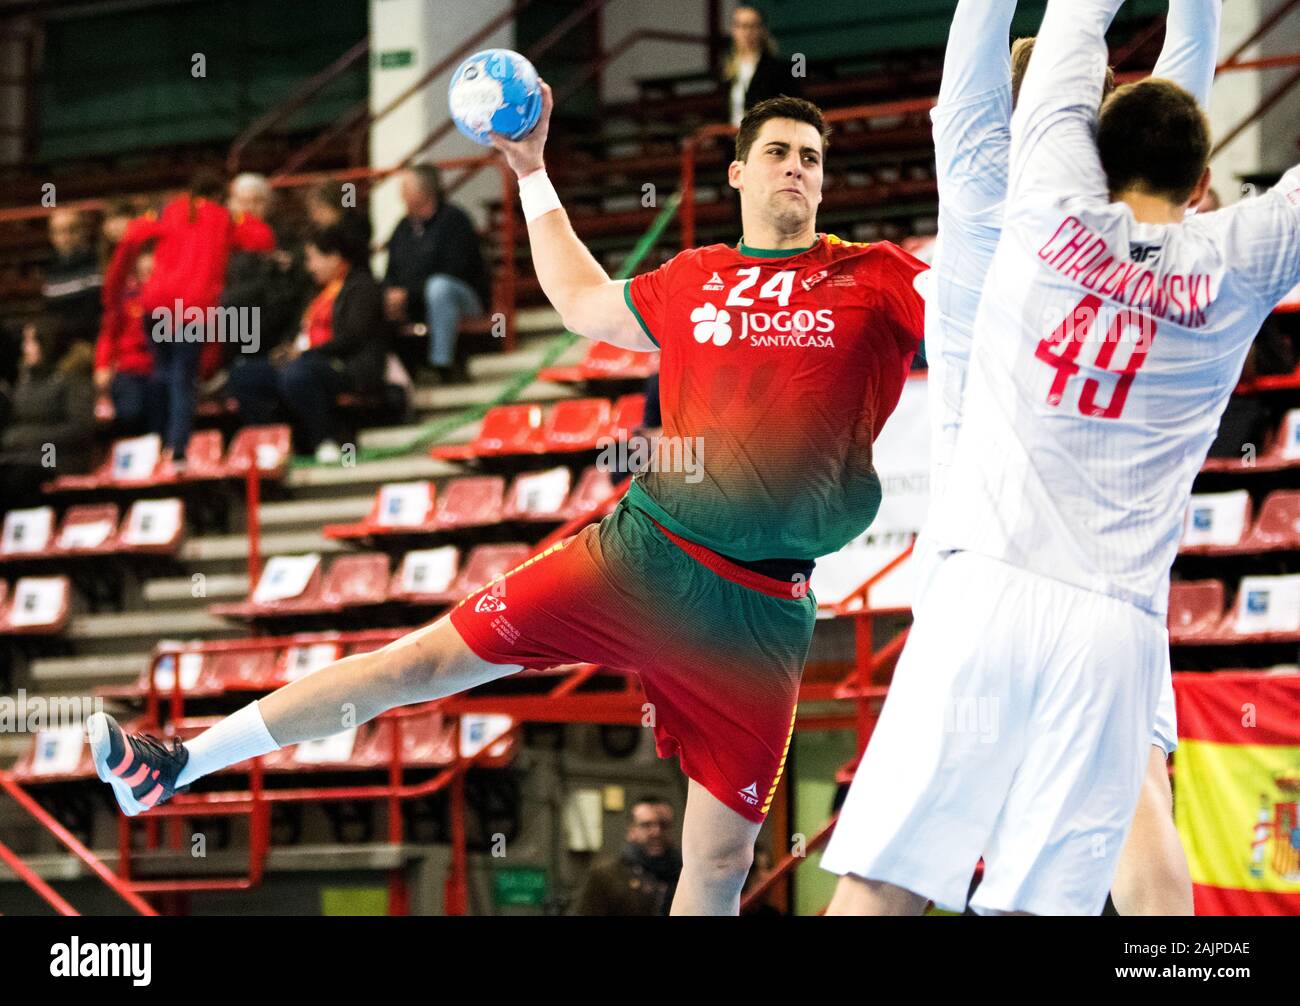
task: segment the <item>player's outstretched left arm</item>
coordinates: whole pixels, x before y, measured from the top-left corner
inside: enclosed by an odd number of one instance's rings
[[[1094,139],[1094,128],[1104,86],[1108,57],[1105,34],[1124,0],[1050,0],[1012,118],[1011,163],[1007,204],[1012,212],[1027,197],[1039,193],[1053,198],[1084,197],[1108,201],[1108,188]]]
[[[1152,76],[1171,80],[1192,94],[1202,108],[1208,107],[1216,66],[1221,24],[1222,0],[1170,0],[1165,42]]]
[[[642,329],[624,298],[625,281],[613,281],[577,236],[546,175],[543,155],[554,98],[549,85],[542,81],[543,105],[537,127],[522,140],[512,141],[494,132],[491,143],[502,152],[520,180],[521,199],[527,220],[533,264],[542,289],[568,329],[585,337],[640,351],[652,351],[658,348]]]

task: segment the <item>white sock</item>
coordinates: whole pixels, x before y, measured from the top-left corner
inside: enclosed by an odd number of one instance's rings
[[[250,758],[269,753],[281,747],[270,734],[263,719],[257,702],[252,702],[184,744],[190,758],[177,777],[176,788],[187,786],[199,778]]]

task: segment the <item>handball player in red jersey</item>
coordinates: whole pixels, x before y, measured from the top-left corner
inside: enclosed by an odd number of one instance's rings
[[[342,709],[358,724],[396,706],[433,700],[530,668],[587,661],[639,675],[660,756],[676,754],[690,782],[682,834],[683,869],[672,909],[674,914],[736,914],[756,839],[785,765],[817,605],[807,585],[816,558],[836,551],[870,526],[881,500],[880,482],[872,465],[873,441],[894,408],[923,334],[923,303],[914,283],[924,266],[890,243],[857,244],[815,231],[828,133],[820,110],[804,100],[780,97],[755,105],[741,124],[727,178],[741,197],[743,235],[738,243],[691,249],[630,282],[612,280],[578,239],[545,173],[543,155],[553,101],[545,84],[539,126],[520,142],[493,138],[517,175],[537,277],[567,328],[588,338],[661,354],[662,437],[648,466],[612,513],[469,596],[447,615],[376,652],[349,656],[250,705],[186,744],[128,737],[106,716],[91,729],[97,765],[128,814],[141,812],[203,775],[276,748],[340,732]]]

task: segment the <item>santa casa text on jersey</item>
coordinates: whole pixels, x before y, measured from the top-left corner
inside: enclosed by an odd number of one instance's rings
[[[1128,251],[1128,260],[1112,252],[1104,238],[1095,233],[1076,217],[1070,215],[1038,252],[1038,257],[1063,276],[1102,296],[1160,319],[1191,329],[1201,328],[1207,321],[1206,310],[1212,299],[1210,274],[1162,274],[1150,267],[1159,263],[1159,247],[1149,245],[1133,246]]]

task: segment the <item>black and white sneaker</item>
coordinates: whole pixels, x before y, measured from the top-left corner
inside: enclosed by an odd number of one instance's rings
[[[166,744],[149,735],[128,736],[112,716],[97,712],[86,720],[87,733],[96,770],[100,779],[110,784],[121,810],[128,816],[136,816],[171,797],[176,790],[175,781],[190,757],[179,738]]]

